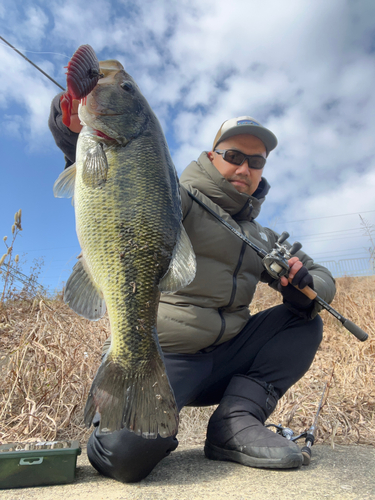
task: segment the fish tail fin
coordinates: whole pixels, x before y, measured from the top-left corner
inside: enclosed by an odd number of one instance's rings
[[[134,370],[130,372],[108,352],[99,368],[90,390],[84,413],[85,426],[90,427],[95,414],[99,411],[100,417],[100,423],[99,430],[104,433],[119,430],[124,427],[147,439],[156,439],[158,434],[162,437],[177,435],[179,417],[174,395],[167,376],[162,359],[159,355],[153,357],[148,363],[147,369],[142,368],[142,372]]]

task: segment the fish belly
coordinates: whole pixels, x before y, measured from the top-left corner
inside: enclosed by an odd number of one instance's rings
[[[166,165],[158,162],[151,150],[126,147],[107,150],[108,170],[106,181],[97,186],[86,185],[83,165],[78,164],[74,199],[78,237],[82,248],[82,255],[90,275],[103,295],[108,311],[112,337],[111,347],[100,367],[92,386],[85,412],[85,421],[89,426],[96,411],[101,414],[101,432],[117,430],[124,426],[145,437],[157,438],[157,433],[165,437],[177,432],[178,418],[174,397],[166,375],[157,338],[156,325],[159,293],[158,284],[167,271],[177,239],[181,216],[176,209],[176,201]]]

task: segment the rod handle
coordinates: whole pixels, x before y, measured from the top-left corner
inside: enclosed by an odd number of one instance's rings
[[[345,328],[354,335],[362,342],[368,339],[368,334],[365,332],[359,327],[351,321],[348,319],[344,319],[346,320],[342,323]]]
[[[311,460],[311,448],[304,446],[301,450],[303,456],[303,460],[302,465],[304,465],[306,466],[310,464]]]
[[[312,300],[313,300],[317,297],[317,293],[314,290],[307,286],[302,289],[295,285],[292,285],[296,288]],[[292,279],[290,278],[288,278],[289,283],[292,284]]]
[[[336,312],[335,316],[341,321],[344,327],[358,339],[362,342],[368,340],[368,334],[350,320],[344,318]],[[307,286],[301,289],[297,286],[294,287],[304,294],[312,300],[313,300],[317,297],[317,293],[309,287]],[[288,278],[290,284],[292,280]],[[326,309],[329,306],[327,305]],[[330,313],[330,309],[328,309]]]

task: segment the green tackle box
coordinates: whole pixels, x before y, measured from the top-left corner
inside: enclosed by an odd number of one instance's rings
[[[0,446],[0,488],[13,488],[64,484],[73,482],[75,475],[77,456],[81,454],[81,449],[78,441],[54,441],[55,442],[19,443],[6,444]]]

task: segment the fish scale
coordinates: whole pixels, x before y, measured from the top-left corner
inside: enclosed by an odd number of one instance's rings
[[[158,304],[160,292],[176,291],[191,282],[195,275],[195,257],[189,240],[181,223],[182,218],[177,177],[160,124],[134,81],[116,60],[100,62],[100,70],[104,76],[79,109],[79,116],[84,126],[78,138],[76,164],[60,175],[54,186],[55,196],[74,196],[77,234],[82,251],[80,258],[67,282],[64,299],[78,314],[93,320],[100,319],[107,307],[111,331],[111,345],[100,366],[91,387],[85,410],[85,423],[89,426],[97,412],[100,417],[100,432],[112,432],[124,427],[146,438],[166,437],[177,433],[178,411],[163,362],[156,329]]]
[[[87,188],[82,180],[82,176],[77,175],[75,201],[76,207],[78,234],[81,247],[86,249],[83,254],[91,272],[102,292],[107,306],[111,325],[111,332],[114,339],[113,356],[122,359],[116,352],[127,348],[123,335],[115,334],[130,329],[134,332],[131,337],[129,349],[132,354],[131,363],[137,369],[138,359],[137,353],[151,349],[147,342],[154,344],[152,336],[153,330],[156,326],[156,304],[157,284],[168,269],[170,258],[161,263],[161,256],[165,254],[171,257],[179,225],[178,217],[165,217],[172,209],[171,202],[164,194],[153,169],[147,170],[150,175],[140,176],[138,171],[131,167],[137,159],[133,159],[130,148],[121,148],[113,154],[108,150],[107,156],[109,167],[107,180],[104,187],[98,190]],[[168,220],[172,227],[163,231],[154,222],[162,220]],[[139,317],[145,318],[144,327],[148,334],[139,333]],[[153,191],[164,203],[154,204]],[[108,279],[112,274],[116,276],[116,280]],[[168,233],[173,234],[174,238],[166,238]],[[148,301],[153,307],[144,306]],[[82,221],[93,221],[93,223],[82,223]],[[106,231],[100,231],[100,227],[105,227]],[[127,203],[121,206],[126,198]],[[158,231],[151,229],[158,227]]]

